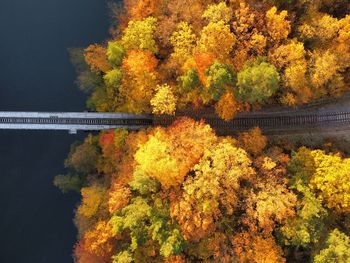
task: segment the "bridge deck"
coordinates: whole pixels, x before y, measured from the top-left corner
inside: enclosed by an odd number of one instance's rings
[[[107,113],[85,112],[0,112],[0,129],[17,129],[40,130],[66,130],[71,133],[75,133],[80,130],[87,131],[102,130],[116,128],[125,128],[135,130],[143,128],[152,125],[152,116],[146,114],[140,115],[125,113]]]

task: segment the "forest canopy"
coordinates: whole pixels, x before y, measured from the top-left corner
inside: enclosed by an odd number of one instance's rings
[[[219,137],[208,124],[183,117],[168,127],[156,127],[134,132],[123,130],[110,130],[94,136],[90,136],[81,144],[73,148],[66,162],[71,171],[63,182],[56,180],[57,185],[64,191],[77,189],[82,195],[82,200],[76,211],[75,221],[79,232],[79,240],[74,250],[75,259],[77,263],[95,262],[279,262],[348,262],[350,256],[349,217],[350,198],[349,181],[350,159],[333,149],[290,148],[289,144],[271,145],[258,127],[235,136]],[[81,180],[79,186],[72,178],[73,173]],[[84,156],[90,156],[88,163],[84,161]]]
[[[198,109],[211,108],[222,118],[226,120],[232,119],[237,112],[260,108],[267,104],[293,106],[308,103],[321,98],[339,96],[349,88],[350,49],[349,28],[350,18],[348,0],[317,0],[309,1],[301,0],[279,1],[232,0],[228,1],[200,0],[125,0],[124,7],[114,8],[114,18],[117,22],[107,43],[90,45],[84,51],[81,63],[86,63],[78,78],[79,86],[91,95],[87,106],[98,111],[116,111],[142,113],[173,114],[177,111],[185,111],[194,107]],[[224,108],[225,104],[231,105]]]
[[[152,127],[137,131],[121,129],[110,130],[87,136],[82,142],[73,145],[65,163],[68,173],[56,177],[54,182],[63,192],[76,191],[81,193],[82,199],[75,212],[74,221],[78,229],[78,241],[74,248],[74,258],[76,263],[187,262],[207,262],[278,263],[282,262],[349,263],[350,256],[350,158],[332,146],[322,145],[313,148],[282,141],[270,141],[258,127],[229,136],[220,136],[205,122],[182,116],[166,127]],[[103,112],[129,112],[174,115],[177,111],[214,110],[221,119],[230,120],[239,112],[258,109],[268,104],[295,106],[326,97],[339,96],[349,88],[350,44],[350,7],[347,0],[230,0],[226,1],[206,0],[125,0],[123,7],[112,7],[115,24],[111,29],[111,38],[101,44],[92,44],[83,50],[70,49],[71,59],[78,72],[77,84],[89,97],[87,104],[90,109]]]

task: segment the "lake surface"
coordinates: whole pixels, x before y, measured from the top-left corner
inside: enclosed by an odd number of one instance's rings
[[[108,28],[109,24],[107,4],[105,0],[0,0],[0,110],[27,111],[83,111],[85,106],[85,98],[74,84],[75,72],[70,64],[67,49],[71,47],[85,47],[91,43],[98,43],[108,37]],[[63,162],[73,141],[84,137],[84,134],[69,135],[65,132],[33,131],[0,131],[0,263],[39,263],[43,262],[54,263],[64,263],[73,262],[71,255],[76,238],[76,232],[73,222],[73,211],[79,199],[79,194],[64,195],[52,185],[53,176],[64,172]]]

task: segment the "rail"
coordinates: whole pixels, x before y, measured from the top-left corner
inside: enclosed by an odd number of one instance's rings
[[[350,111],[346,112],[318,111],[313,112],[293,113],[284,112],[286,113],[270,113],[266,114],[253,113],[249,115],[239,116],[229,121],[225,121],[218,118],[201,116],[194,117],[198,120],[204,119],[206,123],[215,129],[226,132],[232,132],[246,130],[257,126],[267,133],[275,131],[279,131],[302,130],[309,131],[323,129],[325,128],[330,129],[342,127],[345,129],[349,129],[350,121]],[[153,122],[154,125],[166,126],[173,122],[175,118],[171,116],[163,117],[160,116],[155,118]]]

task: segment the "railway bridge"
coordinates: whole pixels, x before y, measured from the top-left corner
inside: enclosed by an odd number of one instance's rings
[[[118,128],[125,128],[131,130],[137,130],[151,126],[166,126],[172,123],[175,118],[181,116],[154,116],[150,114],[112,113],[82,112],[24,112],[2,111],[0,114],[0,129],[39,130],[65,130],[72,134],[82,131],[94,131]],[[245,130],[253,127],[258,126],[266,133],[281,132],[286,132],[296,130],[307,131],[317,130],[323,128],[333,128],[338,127],[349,128],[350,122],[350,109],[343,111],[315,110],[305,111],[301,110],[263,113],[259,112],[245,113],[238,114],[236,118],[227,122],[213,115],[198,114],[190,117],[198,120],[203,119],[215,129],[223,133],[228,133]]]
[[[144,114],[142,115],[138,115],[126,113],[108,113],[86,112],[22,112],[2,111],[0,114],[0,129],[32,130],[65,130],[72,134],[74,134],[80,131],[94,131],[118,128],[125,128],[133,130],[137,130],[152,125],[152,116]]]

